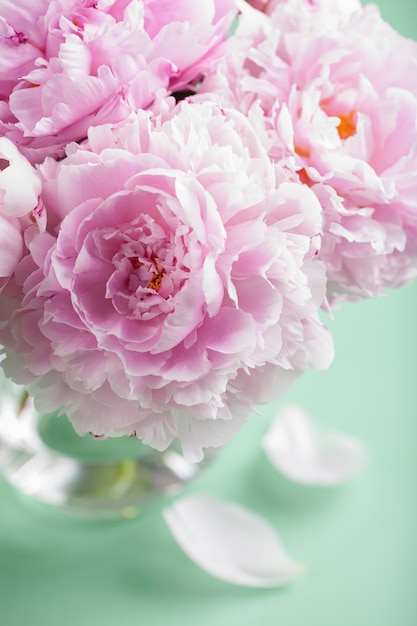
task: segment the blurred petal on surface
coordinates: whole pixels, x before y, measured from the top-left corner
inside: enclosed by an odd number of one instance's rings
[[[307,415],[299,406],[287,406],[280,413],[263,439],[263,447],[270,462],[284,475],[289,479],[301,483],[315,485],[332,486],[346,481],[358,473],[364,468],[367,456],[365,447],[361,442],[350,436],[342,433],[327,430],[313,423]]]
[[[265,519],[237,504],[222,502],[211,496],[195,494],[180,499],[163,511],[164,519],[178,544],[191,560],[212,575],[222,580],[239,585],[254,587],[278,587],[290,583],[304,572],[304,566],[294,561],[286,552],[276,532]]]

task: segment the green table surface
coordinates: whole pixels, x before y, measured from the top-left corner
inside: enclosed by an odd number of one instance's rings
[[[386,298],[343,307],[331,323],[336,345],[336,360],[328,372],[308,372],[280,404],[265,408],[265,418],[255,417],[231,443],[227,445],[207,471],[188,490],[207,493],[242,504],[266,517],[279,531],[291,555],[307,565],[307,574],[286,588],[264,590],[244,588],[219,581],[196,567],[179,549],[166,527],[158,510],[131,521],[98,523],[66,518],[21,496],[0,478],[0,626],[123,626],[151,624],[155,626],[270,626],[417,626],[417,377],[417,283],[392,293]],[[284,480],[270,467],[259,446],[260,440],[275,412],[288,401],[298,403],[323,424],[362,438],[369,450],[370,460],[366,471],[344,486],[328,489],[299,486]],[[384,17],[406,36],[417,36],[417,7],[415,0],[379,1]]]

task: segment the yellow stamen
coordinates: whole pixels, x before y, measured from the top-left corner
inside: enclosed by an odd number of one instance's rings
[[[296,146],[298,145],[295,146],[295,151],[297,155],[303,158],[310,158],[311,154],[310,149],[307,147]]]
[[[346,139],[356,134],[357,117],[357,113],[355,111],[351,111],[345,115],[338,115],[340,122],[337,128],[339,135],[341,139]]]
[[[148,288],[153,290],[158,291],[163,278],[163,269],[160,273],[157,267],[158,271],[153,273],[152,279],[150,281],[148,285]]]

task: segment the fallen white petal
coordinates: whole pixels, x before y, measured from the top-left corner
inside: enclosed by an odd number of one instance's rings
[[[329,486],[344,482],[358,473],[364,468],[367,458],[366,450],[363,444],[353,437],[342,433],[327,430],[313,423],[307,415],[299,406],[288,406],[282,410],[263,439],[262,445],[270,461],[280,472],[293,481],[306,484]]]
[[[293,561],[286,552],[276,532],[265,519],[239,505],[220,501],[212,496],[195,494],[184,497],[163,510],[163,516],[174,538],[188,557],[203,569],[215,577],[231,583],[254,587],[276,587],[284,585],[292,581],[305,571],[304,566]]]

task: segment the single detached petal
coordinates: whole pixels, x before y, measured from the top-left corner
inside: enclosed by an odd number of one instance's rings
[[[263,440],[263,447],[270,461],[280,472],[293,481],[306,484],[329,486],[344,482],[360,472],[366,463],[367,455],[365,447],[361,442],[350,436],[339,432],[329,431],[314,424],[303,410],[296,406],[288,406],[282,411],[274,422]]]
[[[173,536],[187,556],[204,570],[219,579],[239,585],[255,587],[275,587],[285,585],[292,581],[304,572],[304,566],[295,562],[286,552],[277,534],[265,519],[237,504],[223,502],[206,495],[194,494],[178,500],[172,505],[164,509],[163,516]]]

